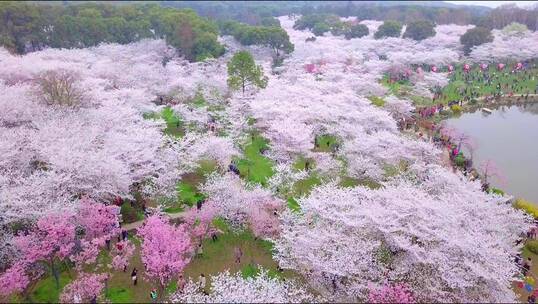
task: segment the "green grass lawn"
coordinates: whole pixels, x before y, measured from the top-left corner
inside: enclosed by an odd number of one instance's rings
[[[301,210],[300,206],[297,201],[297,200],[292,197],[289,197],[287,200],[287,207],[291,210],[295,212],[299,212]]]
[[[112,287],[114,288],[109,288],[107,292],[106,297],[108,299],[113,303],[132,303],[134,299],[133,298],[133,292],[131,288],[127,287]]]
[[[385,100],[380,97],[376,96],[369,96],[368,98],[371,102],[374,105],[378,107],[383,107],[385,103]]]
[[[461,100],[465,95],[464,91],[468,89],[480,96],[491,95],[498,91],[497,85],[502,84],[500,86],[516,84],[514,88],[500,88],[505,94],[512,92],[515,94],[525,94],[529,91],[532,95],[538,83],[538,69],[533,69],[529,70],[527,75],[521,72],[512,74],[508,66],[505,70],[500,72],[494,70],[494,67],[490,68],[489,75],[493,78],[489,86],[483,79],[483,73],[478,66],[474,68],[467,74],[476,78],[468,83],[465,82],[464,73],[460,65],[451,76],[449,84],[442,89],[442,97],[439,102],[447,103],[452,100]],[[531,75],[535,75],[533,80]],[[513,64],[507,65],[512,66]]]
[[[66,271],[60,272],[60,289],[57,289],[54,277],[50,274],[46,276],[35,284],[29,292],[30,302],[35,303],[57,303],[59,300],[59,296],[63,287],[64,287],[73,280],[72,276]]]
[[[390,76],[386,75],[380,80],[380,83],[388,88],[391,93],[397,96],[406,95],[410,90],[411,92],[411,83],[407,80],[403,80],[391,82],[389,77]]]
[[[343,176],[339,182],[339,186],[344,187],[355,187],[360,185],[363,186],[367,187],[371,189],[378,189],[382,187],[382,185],[374,180],[373,180],[369,178],[364,178],[358,179],[347,176]]]
[[[339,143],[337,137],[333,135],[327,134],[322,135],[316,136],[315,141],[315,146],[313,150],[315,152],[332,152],[333,148]]]
[[[262,155],[261,151],[264,149],[268,149],[268,141],[264,138],[258,135],[252,135],[249,143],[244,148],[244,157],[240,159],[235,160],[238,169],[239,169],[241,177],[242,177],[249,181],[261,184],[261,185],[265,186],[268,179],[274,174],[273,167],[273,162],[268,158]]]
[[[190,102],[193,106],[197,108],[201,108],[207,106],[207,103],[201,91],[197,91],[195,95]]]
[[[430,98],[412,95],[410,95],[412,84],[407,80],[402,80],[393,82],[389,81],[388,75],[385,75],[379,82],[388,88],[391,93],[399,97],[408,97],[418,106],[428,106],[441,103],[446,104],[450,101],[455,100],[461,100],[467,95],[466,90],[475,94],[474,98],[493,94],[498,91],[497,85],[501,83],[501,86],[510,85],[501,89],[505,95],[512,91],[515,94],[524,94],[528,93],[533,94],[535,89],[538,84],[538,69],[534,68],[528,69],[526,75],[521,72],[512,74],[511,70],[515,62],[508,64],[502,72],[496,71],[496,67],[492,65],[489,69],[489,74],[492,80],[489,84],[483,80],[483,73],[478,66],[474,66],[467,74],[473,77],[468,83],[465,80],[465,72],[463,72],[463,65],[456,65],[454,71],[450,76],[449,84],[441,89],[441,97],[434,101]],[[510,86],[515,83],[514,89]],[[372,103],[376,104],[371,98]]]
[[[171,108],[172,107],[166,106],[160,113],[156,112],[152,112],[144,113],[143,116],[146,119],[154,119],[152,120],[162,119],[166,122],[166,127],[163,132],[168,135],[179,138],[183,137],[185,134],[185,127],[183,122],[180,118]]]
[[[280,272],[277,269],[277,264],[272,258],[273,243],[260,239],[256,239],[249,230],[233,231],[226,225],[224,221],[220,220],[217,226],[226,233],[219,236],[218,240],[214,242],[210,239],[203,241],[203,254],[200,256],[196,256],[186,268],[184,272],[187,277],[197,280],[202,272],[208,279],[208,290],[210,285],[209,275],[214,275],[227,269],[232,273],[241,272],[243,276],[253,276],[258,272],[260,266],[267,270],[270,274],[280,278],[288,278],[297,277],[294,272],[287,270]],[[243,253],[240,263],[235,263],[234,250],[236,247],[240,247]]]
[[[207,176],[218,169],[217,161],[204,159],[198,162],[199,166],[194,172],[183,174],[181,180],[176,184],[177,199],[165,199],[161,200],[163,205],[165,206],[164,211],[170,213],[175,213],[183,211],[186,206],[192,207],[199,201],[205,200],[205,195],[199,191],[199,186],[205,183]]]
[[[321,184],[322,182],[321,178],[315,173],[311,173],[306,179],[300,180],[296,182],[295,183],[292,188],[292,196],[295,197],[300,197],[304,196],[309,195],[311,190],[316,186]]]
[[[315,162],[313,159],[309,158],[305,158],[304,156],[300,155],[293,164],[292,166],[294,170],[298,171],[301,170],[306,170],[306,164],[308,160],[309,165],[309,169],[311,170],[315,168]]]

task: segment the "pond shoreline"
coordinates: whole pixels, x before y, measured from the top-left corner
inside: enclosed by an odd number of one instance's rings
[[[468,103],[464,104],[464,109],[462,110],[462,114],[468,112],[473,113],[477,110],[485,107],[493,109],[497,109],[503,106],[522,106],[522,105],[538,103],[538,94],[529,94],[529,98],[527,99],[524,98],[524,95],[505,96],[500,98],[492,102],[477,102],[476,104],[472,105]],[[447,117],[442,120],[445,120],[453,117]],[[483,96],[480,100],[484,100]]]

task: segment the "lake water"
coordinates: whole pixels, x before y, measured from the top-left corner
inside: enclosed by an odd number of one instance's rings
[[[500,107],[491,114],[486,114],[479,110],[473,113],[464,113],[460,117],[447,120],[447,124],[472,137],[477,146],[474,153],[473,163],[476,168],[484,160],[491,159],[501,171],[504,181],[493,178],[493,185],[516,197],[521,197],[538,204],[538,103],[520,106]],[[464,154],[469,154],[464,148]]]

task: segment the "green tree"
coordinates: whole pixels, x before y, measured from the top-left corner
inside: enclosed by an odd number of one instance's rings
[[[323,22],[319,22],[314,25],[312,29],[313,34],[317,36],[321,36],[326,32],[330,31],[330,26],[327,24]]]
[[[227,66],[228,70],[228,78],[227,83],[232,90],[242,89],[243,95],[247,86],[253,86],[261,88],[265,88],[267,86],[268,78],[263,73],[263,69],[260,65],[256,65],[252,55],[246,51],[241,51],[234,54]]]
[[[410,38],[419,41],[423,40],[427,38],[435,36],[436,32],[435,31],[433,22],[426,20],[418,20],[412,22],[408,24],[405,32],[403,36],[405,38]]]
[[[286,31],[279,27],[269,27],[265,32],[265,44],[270,47],[276,52],[276,56],[279,57],[281,51],[287,54],[291,53],[294,49],[294,45],[290,41],[289,36]]]
[[[367,26],[363,24],[356,24],[358,25],[353,25],[347,29],[344,33],[345,38],[348,39],[356,38],[360,38],[369,34],[369,30]]]
[[[472,47],[480,45],[484,43],[493,42],[493,37],[490,30],[486,28],[482,27],[476,27],[471,29],[470,29],[464,34],[460,37],[460,41],[464,47],[464,52],[467,56],[471,51]]]
[[[523,35],[526,31],[527,33],[528,29],[526,25],[520,23],[514,22],[511,23],[503,28],[502,31],[504,34],[518,36]]]
[[[374,39],[379,39],[387,37],[399,37],[401,32],[402,26],[400,22],[392,20],[387,20],[380,26],[374,35]]]

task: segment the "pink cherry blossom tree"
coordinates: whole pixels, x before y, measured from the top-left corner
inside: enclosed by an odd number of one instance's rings
[[[0,295],[6,296],[15,293],[23,292],[29,283],[29,278],[26,274],[25,264],[22,262],[17,262],[10,268],[4,273],[0,275]]]
[[[108,277],[108,274],[95,274],[79,273],[78,277],[76,280],[65,286],[60,296],[60,301],[63,303],[87,303],[98,298],[105,287],[105,281]]]
[[[145,274],[148,280],[152,279],[157,281],[160,290],[159,295],[161,295],[167,285],[174,276],[181,273],[190,260],[193,249],[189,234],[185,225],[174,226],[158,215],[154,215],[147,219],[142,227],[138,229],[138,234],[142,239],[142,245],[141,250],[142,260],[145,266]]]
[[[400,284],[384,284],[380,289],[370,288],[368,299],[368,302],[373,303],[415,303],[412,293],[409,289],[406,284]]]
[[[133,255],[136,248],[134,244],[128,240],[118,242],[114,248],[111,253],[113,256],[111,264],[108,266],[116,270],[120,270],[125,271],[126,267],[129,265],[129,261]]]
[[[38,262],[43,262],[49,266],[56,283],[56,287],[59,288],[59,274],[56,265],[56,261],[62,261],[70,256],[75,246],[75,226],[73,222],[74,218],[72,214],[64,213],[62,214],[52,214],[44,217],[38,220],[35,227],[29,233],[17,236],[14,241],[17,248],[20,252],[20,257],[24,263],[31,264]]]
[[[77,223],[84,228],[85,236],[86,240],[92,240],[98,238],[105,240],[112,237],[120,232],[118,214],[119,216],[119,207],[114,205],[108,205],[96,202],[86,197],[81,199],[76,218]]]
[[[214,202],[208,202],[203,204],[201,209],[197,209],[196,205],[186,211],[184,217],[184,221],[190,232],[193,240],[196,244],[200,244],[211,232],[216,232],[215,228],[213,227],[212,222],[216,215],[218,211],[217,207]]]

